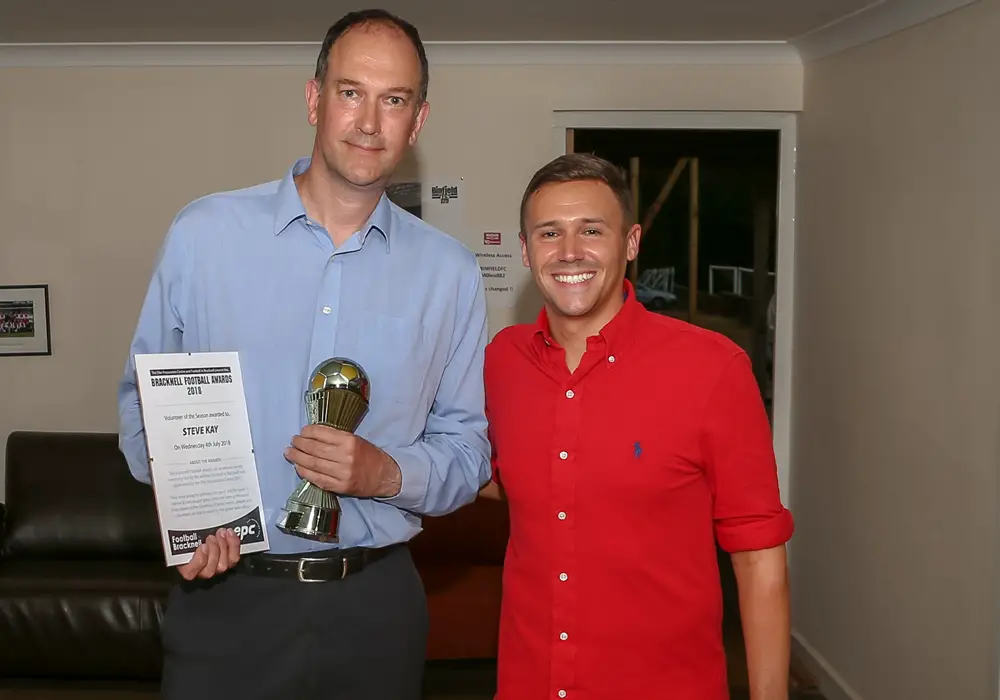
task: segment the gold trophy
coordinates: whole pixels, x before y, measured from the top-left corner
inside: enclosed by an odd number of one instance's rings
[[[369,410],[370,382],[367,374],[359,364],[346,358],[336,357],[323,362],[313,371],[309,388],[304,394],[308,423],[326,425],[347,432],[354,432]],[[302,479],[296,489],[289,497],[277,527],[285,533],[313,540],[330,543],[338,543],[338,529],[341,510],[337,495]]]

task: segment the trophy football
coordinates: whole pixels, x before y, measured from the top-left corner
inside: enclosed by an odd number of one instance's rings
[[[370,383],[368,375],[357,362],[336,356],[323,362],[313,372],[304,399],[309,423],[330,426],[346,432],[354,433],[369,409]],[[285,533],[323,542],[338,542],[338,530],[341,511],[337,495],[321,488],[302,478],[297,487],[289,497],[277,527]]]

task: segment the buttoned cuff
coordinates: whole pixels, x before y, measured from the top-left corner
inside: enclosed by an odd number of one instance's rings
[[[790,511],[784,508],[778,513],[760,518],[719,521],[715,524],[716,536],[720,547],[728,553],[764,550],[784,544],[790,539],[794,531],[794,521]]]
[[[398,464],[401,477],[401,484],[400,491],[394,496],[374,499],[394,506],[404,510],[418,511],[422,508],[426,501],[430,477],[430,466],[429,462],[411,449],[405,447],[383,448],[383,450]]]

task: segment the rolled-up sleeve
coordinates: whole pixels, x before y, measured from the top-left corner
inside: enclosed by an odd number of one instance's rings
[[[793,535],[794,523],[790,511],[782,505],[770,425],[748,356],[741,351],[730,360],[716,383],[707,403],[703,422],[702,449],[706,474],[713,495],[713,514],[716,537],[720,547],[729,553],[765,549],[784,544]]]
[[[186,254],[183,248],[179,222],[175,220],[158,253],[153,274],[147,289],[125,363],[124,371],[118,386],[117,397],[119,416],[119,447],[134,478],[144,483],[151,483],[145,434],[140,408],[134,358],[135,354],[180,352],[182,348],[183,320],[182,310],[184,305]]]
[[[484,289],[480,270],[474,259],[464,279],[457,303],[457,314],[447,360],[422,438],[413,445],[384,448],[399,466],[402,479],[400,491],[392,498],[378,499],[402,509],[424,515],[443,515],[473,501],[480,490],[490,479],[490,450],[485,412],[484,371],[484,356],[487,337],[487,313]]]

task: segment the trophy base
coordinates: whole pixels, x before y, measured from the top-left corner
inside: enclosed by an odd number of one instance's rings
[[[338,507],[333,509],[319,506],[296,503],[288,503],[281,518],[277,524],[278,529],[287,534],[325,543],[339,543],[338,531],[340,511]]]

